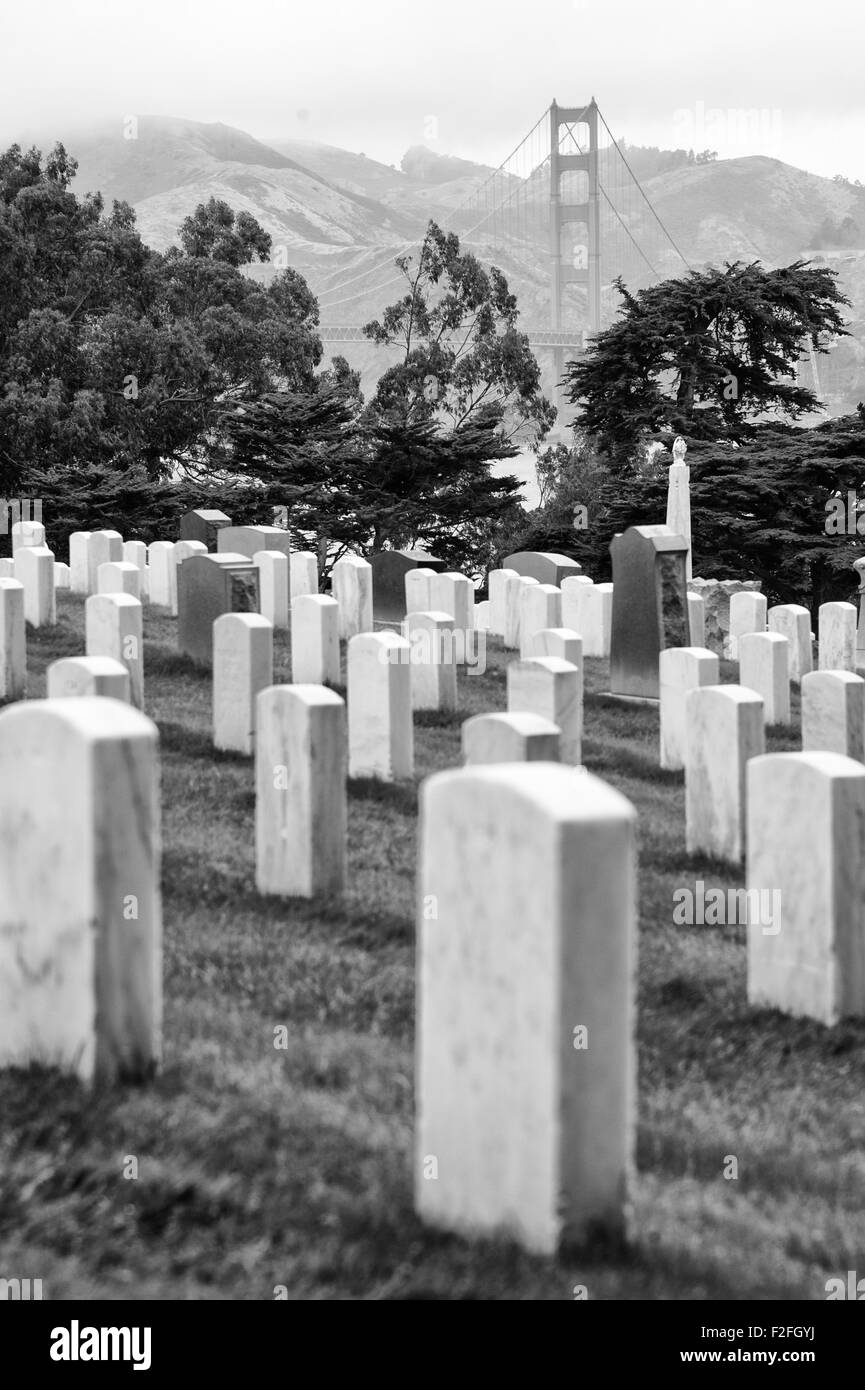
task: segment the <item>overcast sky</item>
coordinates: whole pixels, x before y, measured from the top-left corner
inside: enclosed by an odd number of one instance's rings
[[[35,133],[45,142],[68,131],[74,121],[157,114],[235,125],[262,139],[303,138],[337,144],[395,164],[412,143],[498,165],[550,103],[581,104],[594,94],[614,134],[635,143],[717,149],[721,157],[764,152],[822,174],[865,179],[865,4],[860,0],[542,0],[519,4],[507,0],[204,0],[0,0],[0,142]]]

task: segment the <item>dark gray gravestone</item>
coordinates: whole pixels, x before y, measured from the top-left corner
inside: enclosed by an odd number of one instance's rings
[[[541,584],[551,584],[560,588],[563,579],[580,575],[582,567],[579,563],[566,556],[557,553],[541,552],[517,552],[505,558],[502,562],[502,568],[515,570],[520,575],[536,579]]]
[[[374,620],[386,622],[399,621],[406,617],[405,575],[408,571],[419,568],[428,568],[438,572],[445,572],[445,562],[417,550],[382,550],[371,555],[373,590]]]
[[[230,518],[219,510],[205,509],[197,509],[186,513],[180,520],[180,539],[201,541],[210,550],[215,548],[219,530],[231,526]]]
[[[289,533],[277,527],[264,525],[250,525],[248,526],[230,526],[221,530],[217,538],[217,552],[239,553],[251,559],[258,550],[275,550],[291,556]]]
[[[212,667],[213,625],[215,619],[229,612],[260,612],[259,572],[256,566],[243,554],[224,553],[215,555],[196,554],[183,561],[178,570],[178,648],[201,666]]]
[[[665,525],[635,526],[614,537],[610,547],[613,573],[613,595],[610,667],[610,692],[614,694],[652,699],[659,699],[659,656],[662,649],[691,645],[687,598],[686,565],[687,541]]]

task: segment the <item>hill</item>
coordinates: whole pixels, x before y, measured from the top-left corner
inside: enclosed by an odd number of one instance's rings
[[[177,227],[198,203],[214,196],[254,215],[271,232],[275,246],[284,246],[308,258],[359,245],[388,245],[416,234],[415,222],[360,190],[334,183],[317,171],[231,127],[160,117],[139,117],[136,138],[126,139],[116,124],[69,141],[69,148],[80,164],[75,186],[78,193],[99,189],[107,199],[125,199],[134,205],[143,237],[160,250],[175,241]]]
[[[429,218],[462,231],[467,245],[483,258],[500,264],[519,300],[524,324],[546,328],[549,322],[548,254],[545,234],[530,239],[500,234],[493,246],[486,225],[465,237],[466,221],[457,211],[492,176],[491,168],[417,146],[407,151],[399,168],[338,147],[293,139],[265,144],[240,129],[169,117],[142,116],[131,140],[117,123],[75,133],[54,132],[40,143],[47,149],[59,134],[79,162],[76,192],[100,189],[109,204],[115,197],[133,203],[144,239],[162,250],[175,240],[178,225],[199,203],[214,196],[255,215],[321,300],[322,322],[362,324],[377,314],[401,289],[393,258],[418,240]],[[865,187],[818,176],[763,155],[694,164],[684,151],[664,152],[627,147],[627,159],[644,178],[643,189],[652,207],[638,198],[627,231],[639,243],[656,231],[655,212],[692,266],[744,258],[778,266],[803,257],[838,269],[841,287],[851,300],[851,337],[818,362],[818,383],[834,413],[850,411],[865,395]],[[337,346],[362,370],[366,387],[373,381],[382,358],[364,344]],[[662,274],[679,274],[682,262],[671,254],[657,267]],[[265,279],[277,272],[274,264],[251,267],[250,273]],[[615,304],[615,290],[607,290],[608,303]]]

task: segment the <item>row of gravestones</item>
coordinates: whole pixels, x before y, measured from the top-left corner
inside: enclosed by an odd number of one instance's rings
[[[809,611],[792,604],[767,609],[765,599],[760,593],[736,594],[731,604],[730,653],[739,666],[739,685],[757,693],[763,701],[763,714],[766,725],[791,725],[791,683],[802,686],[803,747],[807,748],[832,748],[836,744],[814,743],[813,738],[826,738],[818,713],[818,691],[825,689],[825,682],[812,682],[812,676],[827,673],[849,677],[844,683],[847,700],[857,702],[861,678],[856,675],[856,609],[850,604],[833,602],[821,605],[819,612],[818,672],[812,671],[812,640]],[[684,692],[696,686],[718,683],[718,657],[704,648],[668,648],[659,655],[659,678],[662,768],[682,768],[681,748],[684,742]],[[853,717],[845,734],[850,749],[862,746],[862,736]]]
[[[833,1025],[843,1016],[865,1014],[865,766],[861,760],[862,732],[865,727],[865,682],[848,672],[821,671],[803,676],[802,696],[808,752],[765,755],[764,702],[756,692],[739,685],[705,685],[689,690],[684,697],[685,753],[686,851],[738,866],[745,859],[749,913],[748,942],[748,1001]],[[777,894],[780,908],[770,929],[758,916],[761,894]],[[860,759],[847,755],[851,746],[859,746]]]
[[[739,660],[739,685],[720,685],[718,654],[699,647],[669,648],[659,653],[660,764],[667,769],[685,768],[686,851],[736,866],[746,860],[749,1001],[829,1024],[865,1010],[865,682],[856,672],[856,609],[848,603],[826,603],[819,610],[818,670],[813,670],[810,613],[795,604],[769,609],[760,593],[742,591],[731,596],[724,654]],[[790,681],[801,686],[802,752],[765,756],[765,726],[790,723]],[[770,928],[758,913],[762,894],[778,894],[779,912]]]
[[[85,657],[65,659],[49,668],[49,695],[101,693],[105,691],[120,698],[129,698],[136,707],[144,708],[143,651],[143,615],[141,602],[130,594],[109,592],[90,595],[85,604]],[[26,584],[17,579],[0,578],[0,700],[21,700],[26,693],[27,675],[26,618]],[[17,572],[22,572],[19,555],[15,561]]]
[[[630,528],[614,551],[614,578],[619,571],[619,587],[614,605],[615,583],[596,583],[580,573],[578,563],[553,555],[524,554],[508,557],[505,568],[489,573],[489,616],[484,625],[503,640],[506,649],[520,649],[520,617],[526,591],[535,585],[540,591],[532,601],[540,617],[545,604],[549,623],[558,622],[582,635],[584,657],[612,658],[611,688],[618,693],[657,697],[657,654],[666,645],[681,645],[686,633],[692,645],[705,646],[729,657],[729,613],[733,595],[758,587],[752,582],[691,579],[685,592],[687,620],[678,631],[665,610],[677,607],[674,593],[657,584],[653,566],[664,561],[663,546],[671,540],[666,527]],[[645,657],[640,649],[646,643]]]
[[[26,702],[0,713],[0,763],[9,775],[0,781],[0,874],[10,889],[0,909],[0,977],[12,1006],[0,1016],[0,1062],[5,1065],[38,1062],[58,1065],[87,1079],[146,1076],[160,1060],[161,948],[157,731],[150,721],[116,699],[90,698]],[[411,646],[407,640],[389,632],[357,634],[348,644],[349,709],[331,689],[303,684],[265,688],[257,697],[255,748],[256,885],[261,893],[307,897],[341,890],[345,882],[346,748],[350,748],[353,775],[379,775],[381,750],[388,744],[388,775],[397,775],[391,696],[398,691],[404,713],[409,707],[408,667],[390,658]],[[228,614],[216,620],[215,659],[233,634],[267,623],[260,615]],[[532,1210],[517,1210],[515,1232],[535,1247],[551,1238]],[[557,913],[541,920],[545,938],[559,929],[563,920],[558,890],[550,889]],[[428,1106],[417,1128],[425,1155],[437,1120]],[[549,951],[549,980],[540,982],[541,998],[558,989],[554,952]],[[444,882],[425,901],[442,903],[436,915],[444,922],[448,898]],[[587,1221],[598,1214],[595,1194],[579,1188]],[[536,790],[546,820],[563,813]],[[49,882],[37,869],[47,853],[55,868]],[[604,1203],[604,1215],[617,1220],[620,1202]],[[48,804],[50,788],[62,800],[64,815]],[[443,1128],[438,1132],[443,1163],[450,1140]],[[545,1120],[559,1127],[558,1097]],[[425,1206],[423,1191],[417,1205],[432,1220],[442,1219]],[[586,1151],[587,1178],[599,1166]],[[466,777],[483,779],[489,769],[467,770]],[[479,1224],[469,1199],[469,1225]],[[24,834],[9,835],[12,825],[25,826]],[[403,721],[403,733],[411,740],[410,722]],[[429,1045],[420,1054],[429,1067]]]
[[[544,763],[442,773],[424,785],[420,865],[417,1203],[426,1218],[453,1229],[494,1230],[506,1227],[532,1249],[546,1250],[600,1222],[621,1225],[633,1145],[633,809],[598,779]],[[21,810],[14,787],[26,786],[36,807],[49,800],[44,751],[66,799],[90,797],[90,806],[76,806],[74,846],[59,843],[69,823],[45,806],[48,826],[32,823],[36,844],[20,844],[15,873],[9,863],[9,951],[26,999],[0,1025],[0,1053],[63,1061],[85,1075],[140,1074],[158,1058],[159,966],[158,872],[154,862],[156,730],[134,711],[121,720],[115,702],[83,700],[18,707],[0,716],[0,757],[12,776],[0,780],[0,845]],[[294,685],[266,689],[259,695],[256,740],[256,874],[260,892],[309,894],[331,890],[344,882],[346,728],[344,705],[332,690]],[[768,806],[776,824],[778,791],[804,779],[795,799],[824,807],[830,831],[846,820],[865,825],[860,796],[865,769],[833,768],[831,755],[783,755],[753,764],[758,788],[753,815]],[[45,969],[70,910],[50,884],[39,883],[34,899],[28,877],[46,846],[71,879],[73,906],[83,897],[101,930],[64,934],[61,970]],[[399,636],[367,633],[354,641],[370,658],[369,705],[380,705],[381,642],[392,648]],[[855,835],[843,841],[858,870],[864,860]],[[787,859],[792,873],[804,858],[801,841]],[[829,885],[833,860],[830,853],[818,882]],[[84,997],[68,1008],[71,979]],[[827,975],[837,941],[824,950]],[[705,723],[715,734],[719,719],[710,711]],[[821,853],[828,839],[823,823],[817,835]],[[856,991],[843,984],[848,1004]],[[31,997],[43,989],[42,1008]]]
[[[634,1084],[632,1049],[633,810],[619,795],[587,774],[576,790],[572,771],[549,767],[557,749],[555,721],[508,712],[469,720],[462,732],[467,762],[542,758],[540,766],[483,768],[435,777],[424,786],[419,901],[436,909],[419,913],[417,1204],[424,1216],[448,1228],[471,1231],[509,1229],[532,1248],[548,1251],[596,1223],[620,1226],[631,1163]],[[778,893],[782,914],[768,927],[757,912],[749,917],[748,1000],[829,1024],[865,1011],[865,766],[843,755],[863,745],[865,685],[854,673],[855,612],[850,605],[824,605],[819,618],[821,671],[812,673],[808,612],[787,605],[773,611],[765,633],[765,602],[749,585],[705,583],[704,595],[671,595],[661,562],[660,585],[648,584],[650,602],[640,605],[624,583],[618,595],[624,633],[654,604],[661,610],[643,667],[660,664],[663,721],[668,687],[687,684],[680,666],[698,661],[710,686],[677,693],[684,721],[688,851],[740,861],[746,815],[752,831],[748,852],[748,905],[769,889]],[[749,680],[764,687],[795,640],[802,684],[804,745],[821,751],[764,756],[765,703],[757,692],[718,684],[718,655],[738,657]],[[696,636],[693,615],[708,620],[719,652],[663,649],[667,600],[679,611],[683,635]],[[526,655],[518,633],[527,606],[525,577],[515,579],[509,617],[490,622]],[[545,619],[554,620],[561,596],[534,599]],[[491,577],[491,608],[500,585],[506,615],[508,579]]]
[[[532,1250],[549,1251],[599,1225],[622,1228],[633,1161],[634,1110],[635,813],[626,799],[591,775],[545,761],[469,768],[435,775],[421,789],[418,901],[418,1064],[416,1198],[421,1215],[440,1226],[474,1233],[507,1230]],[[161,1001],[157,732],[148,719],[117,700],[89,699],[24,703],[0,713],[0,857],[2,861],[0,1062],[53,1062],[88,1079],[146,1075],[159,1060]],[[778,933],[749,929],[749,993],[752,1000],[831,1021],[864,1010],[861,893],[865,875],[865,768],[830,753],[757,757],[748,768],[749,816],[759,831],[748,867],[748,888],[780,890],[785,908]],[[256,883],[260,893],[310,897],[339,890],[345,881],[345,708],[339,696],[322,686],[273,686],[259,695],[256,743]],[[706,703],[704,714],[725,743],[727,713]],[[778,806],[808,806],[808,826],[778,815]],[[352,640],[372,650],[397,635],[365,634]],[[744,692],[719,689],[733,710]]]

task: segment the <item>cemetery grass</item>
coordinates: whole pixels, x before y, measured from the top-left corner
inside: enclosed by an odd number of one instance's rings
[[[657,712],[606,701],[607,663],[587,661],[584,764],[629,796],[639,813],[639,1122],[631,1240],[622,1248],[598,1245],[548,1260],[528,1256],[506,1241],[471,1242],[424,1229],[412,1211],[415,785],[349,784],[350,885],[343,901],[261,900],[254,891],[252,761],[211,750],[209,680],[176,654],[174,622],[151,608],[145,616],[145,697],[161,735],[165,981],[164,1067],[154,1082],[87,1093],[76,1083],[39,1071],[0,1073],[0,1275],[43,1279],[46,1299],[271,1299],[280,1284],[295,1298],[454,1299],[571,1299],[577,1284],[597,1299],[822,1299],[827,1278],[865,1266],[865,1026],[850,1023],[831,1030],[746,1006],[743,928],[672,925],[673,892],[702,878],[707,886],[740,887],[741,875],[684,854],[683,777],[657,768]],[[416,730],[417,778],[459,763],[459,724],[466,715],[505,708],[505,655],[492,642],[485,675],[460,677],[460,716],[419,718]],[[57,628],[28,634],[30,697],[43,696],[46,664],[83,649],[83,604],[61,594]],[[288,679],[287,642],[278,634],[276,679]],[[769,748],[798,747],[794,735],[772,730]],[[273,1046],[279,1027],[287,1029],[287,1047]],[[732,1156],[739,1176],[724,1179]]]

